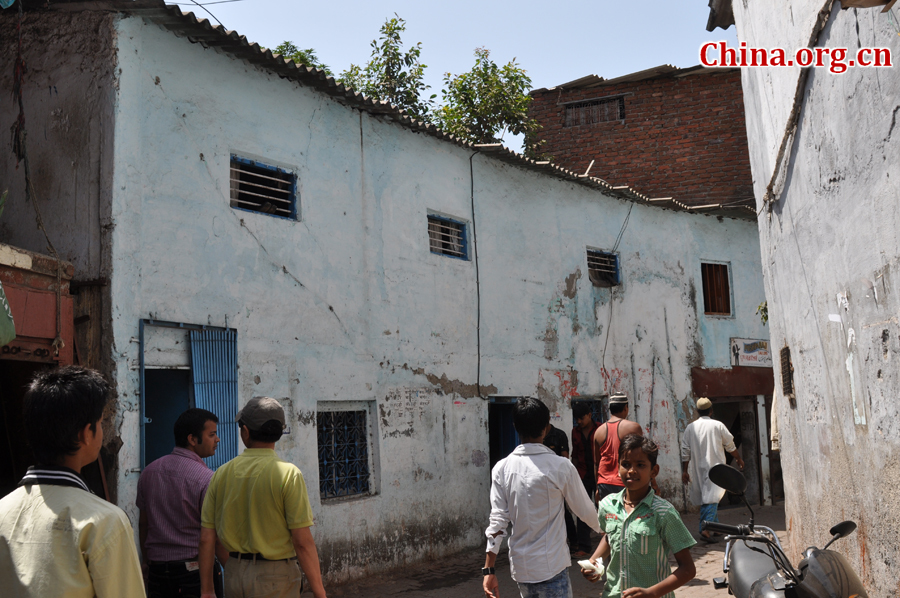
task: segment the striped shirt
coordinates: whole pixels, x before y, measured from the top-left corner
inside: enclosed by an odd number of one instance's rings
[[[201,524],[201,511],[206,492],[213,473],[197,455],[189,449],[176,447],[171,454],[157,459],[145,468],[138,481],[136,506],[146,514],[148,527],[144,558],[149,561],[165,561],[192,560],[197,558]]]
[[[668,556],[697,544],[684,525],[679,514],[672,504],[656,495],[652,489],[631,513],[626,513],[623,499],[624,491],[607,496],[600,502],[598,513],[600,526],[607,535],[611,549],[610,560],[607,570],[607,583],[601,598],[619,598],[626,588],[650,588],[671,574]],[[670,592],[661,598],[674,598],[674,593]]]

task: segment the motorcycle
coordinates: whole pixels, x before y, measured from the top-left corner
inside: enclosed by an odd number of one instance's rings
[[[869,598],[861,581],[843,555],[827,549],[832,543],[853,533],[857,526],[853,521],[845,521],[830,528],[831,540],[821,549],[813,546],[806,549],[797,569],[793,566],[785,553],[777,536],[771,528],[754,524],[754,514],[744,495],[747,485],[743,474],[730,466],[719,464],[710,469],[709,478],[713,483],[742,498],[750,513],[750,524],[734,526],[717,522],[703,521],[702,529],[727,534],[723,569],[727,577],[713,579],[715,589],[725,589],[738,598]]]

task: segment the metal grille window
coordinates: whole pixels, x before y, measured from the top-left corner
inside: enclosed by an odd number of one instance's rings
[[[793,379],[793,369],[789,347],[785,346],[780,350],[780,363],[782,383],[784,397],[793,398],[794,394]]]
[[[727,264],[701,263],[705,315],[731,315],[729,275]]]
[[[281,168],[232,155],[230,163],[230,207],[292,219],[297,218],[296,193],[296,175]]]
[[[317,413],[317,427],[320,494],[322,498],[336,498],[370,493],[370,481],[367,420],[367,411],[334,411]]]
[[[589,278],[594,286],[603,287],[610,287],[620,285],[618,259],[616,254],[587,249],[587,258]]]
[[[573,410],[577,403],[586,403],[590,409],[592,419],[597,425],[602,424],[607,421],[606,412],[608,407],[605,400],[601,399],[583,398],[579,399],[573,399],[572,404]]]
[[[466,225],[458,221],[433,215],[428,215],[428,228],[430,252],[464,260],[468,260],[466,233]]]
[[[624,97],[606,99],[570,104],[565,107],[565,127],[569,127],[624,120],[625,116],[625,108]]]

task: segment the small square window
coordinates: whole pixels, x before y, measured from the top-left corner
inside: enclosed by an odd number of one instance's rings
[[[371,475],[369,461],[367,410],[355,411],[329,411],[317,413],[317,433],[320,495],[324,499],[370,494]]]
[[[569,127],[625,120],[625,106],[624,97],[610,98],[569,104],[565,108],[565,118],[564,127]]]
[[[731,315],[730,289],[728,264],[702,263],[701,267],[705,315]]]
[[[466,225],[462,222],[448,218],[428,214],[428,229],[430,248],[431,253],[439,254],[464,260],[468,260],[466,232]]]
[[[612,287],[620,284],[619,268],[617,255],[613,253],[609,253],[596,250],[588,249],[587,254],[588,272],[590,280],[594,286],[603,287]]]
[[[267,165],[256,161],[232,155],[230,163],[230,207],[296,220],[297,216],[296,195],[296,174],[278,167]]]

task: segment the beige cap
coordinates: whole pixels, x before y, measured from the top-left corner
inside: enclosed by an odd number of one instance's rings
[[[235,421],[242,421],[251,430],[258,431],[263,425],[269,421],[274,420],[280,423],[283,429],[285,422],[285,418],[284,411],[280,403],[276,399],[268,397],[257,396],[252,398],[236,415]]]
[[[711,401],[707,397],[702,397],[697,401],[696,406],[699,411],[711,409],[713,405]]]

